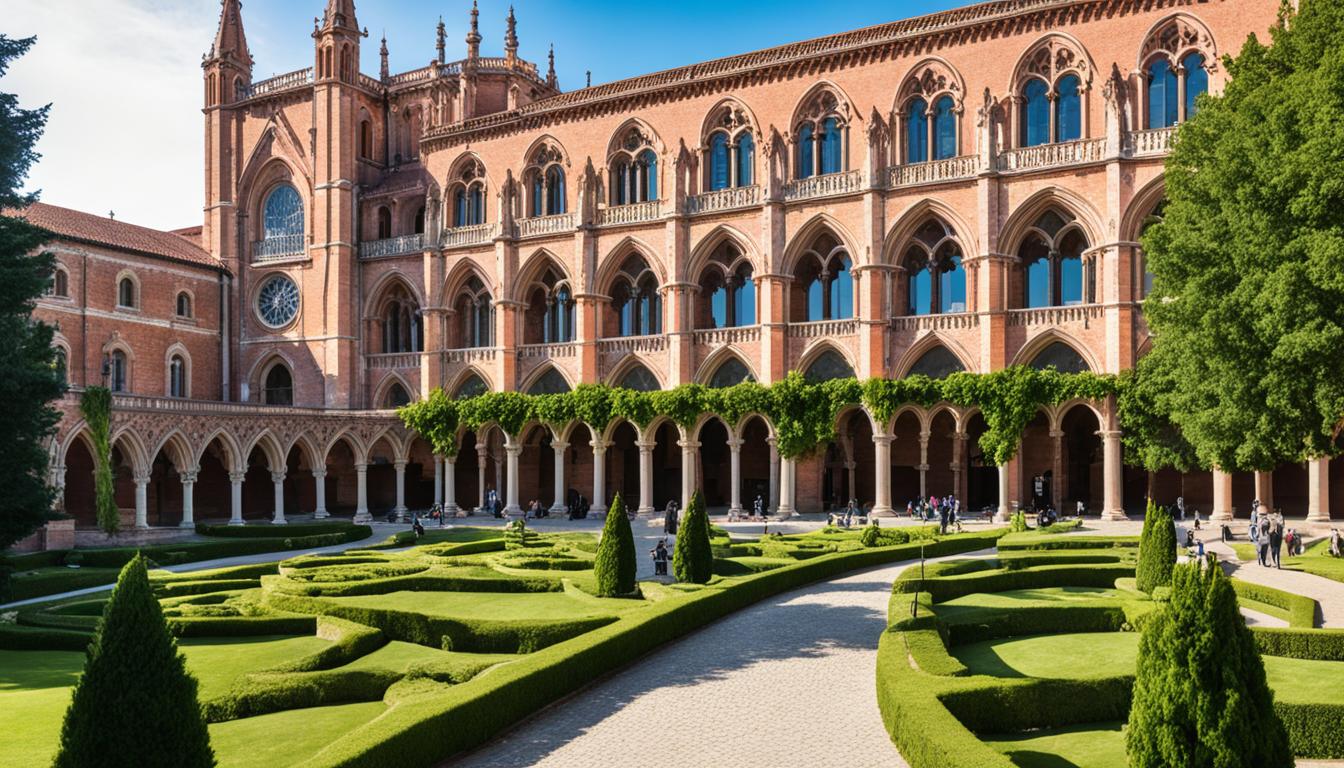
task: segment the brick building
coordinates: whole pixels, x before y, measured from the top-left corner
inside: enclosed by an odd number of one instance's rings
[[[548,393],[595,381],[643,389],[774,381],[795,369],[814,379],[996,370],[1012,363],[1114,373],[1131,367],[1150,342],[1140,307],[1150,280],[1137,239],[1163,208],[1163,163],[1176,125],[1227,77],[1219,59],[1276,22],[1273,0],[1001,0],[567,92],[554,73],[523,59],[513,11],[504,22],[503,56],[485,56],[475,8],[463,58],[450,59],[442,25],[427,67],[391,74],[383,40],[378,77],[362,73],[364,38],[352,0],[331,0],[312,35],[313,67],[256,82],[238,2],[226,0],[204,67],[206,205],[202,227],[165,233],[41,205],[28,214],[57,232],[63,275],[38,314],[59,324],[73,384],[119,382],[113,430],[123,503],[139,525],[174,525],[195,515],[283,518],[284,512],[374,511],[426,506],[436,498],[471,507],[493,486],[512,504],[558,504],[577,491],[599,508],[617,489],[647,510],[700,486],[713,506],[748,505],[758,494],[783,512],[816,510],[854,498],[885,511],[919,495],[955,493],[975,508],[1030,501],[1038,476],[1052,502],[1114,516],[1141,505],[1146,491],[1224,516],[1255,498],[1322,519],[1344,503],[1327,492],[1340,463],[1322,460],[1255,475],[1146,473],[1121,467],[1117,418],[1103,404],[1079,402],[1043,410],[1027,429],[1019,457],[1001,470],[985,465],[976,443],[985,421],[972,408],[907,408],[883,425],[858,408],[841,414],[836,444],[806,460],[780,461],[765,417],[727,426],[711,418],[695,429],[618,424],[598,435],[582,424],[462,434],[459,454],[445,461],[399,425],[391,409],[439,386],[458,396],[490,389]],[[89,521],[88,453],[72,398],[53,448],[54,478],[76,518]]]

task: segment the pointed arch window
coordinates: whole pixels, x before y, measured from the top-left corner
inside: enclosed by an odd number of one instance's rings
[[[176,314],[178,318],[188,319],[192,317],[192,303],[190,294],[185,291],[177,293],[176,302]]]
[[[964,371],[965,369],[960,360],[945,347],[939,345],[930,349],[922,355],[911,368],[908,375],[923,375],[933,379],[942,379],[953,373]]]
[[[55,346],[54,353],[53,365],[62,383],[69,384],[68,367],[68,353],[65,347],[59,346]]]
[[[184,398],[188,396],[187,387],[187,367],[184,358],[180,355],[173,355],[170,360],[169,367],[169,396],[173,398]]]
[[[955,103],[952,97],[948,95],[944,95],[937,100],[934,107],[933,124],[933,159],[938,160],[951,158],[957,155],[957,145],[956,116],[954,112]]]
[[[794,275],[795,291],[791,316],[794,321],[812,322],[826,320],[848,319],[854,316],[854,286],[851,271],[852,262],[846,250],[828,233],[820,236],[811,247],[800,259]]]
[[[909,103],[905,119],[906,157],[906,163],[919,163],[928,161],[928,104],[923,98],[915,98]]]
[[[662,388],[655,376],[644,365],[634,365],[620,380],[617,386],[623,388],[642,392],[657,391]]]
[[[904,264],[908,285],[908,311],[912,316],[925,314],[966,312],[966,275],[959,246],[955,239],[955,233],[940,219],[934,218],[926,222],[917,229],[905,251]]]
[[[479,279],[474,276],[467,281],[454,304],[454,310],[460,324],[459,346],[463,348],[481,348],[494,346],[494,310],[491,296]]]
[[[481,378],[473,372],[458,388],[454,394],[455,399],[464,399],[477,396],[488,392],[489,388]]]
[[[408,391],[399,383],[393,383],[386,393],[384,400],[384,407],[390,409],[400,408],[411,403],[411,397]]]
[[[425,230],[425,206],[420,206],[416,212],[413,223],[413,230],[415,234],[424,234]]]
[[[737,135],[737,186],[750,186],[754,184],[754,169],[755,165],[754,146],[754,139],[749,131],[743,131]]]
[[[656,335],[662,333],[662,305],[658,279],[639,256],[631,256],[622,267],[612,291],[612,308],[616,317],[616,331],[619,336],[633,336]]]
[[[263,388],[264,403],[270,405],[294,405],[292,376],[288,368],[283,363],[277,363],[268,370],[265,377]]]
[[[486,223],[485,169],[478,159],[468,156],[461,163],[458,170],[450,176],[447,201],[450,207],[448,220],[453,228],[474,226]]]
[[[128,358],[123,350],[114,350],[109,354],[107,364],[108,368],[107,375],[109,389],[113,392],[127,392],[129,380]]]
[[[533,395],[556,394],[562,394],[571,391],[570,383],[553,367],[547,369],[541,376],[537,378],[527,390],[527,394]]]
[[[810,178],[814,173],[815,165],[814,159],[815,149],[814,129],[810,122],[801,126],[798,132],[798,159],[797,178],[802,179]]]
[[[137,294],[135,281],[131,277],[127,276],[121,278],[118,283],[117,303],[119,307],[126,308],[137,308]]]
[[[1081,120],[1081,97],[1080,92],[1081,82],[1076,75],[1070,74],[1061,77],[1056,86],[1055,113],[1056,141],[1062,142],[1078,140],[1082,137]]]
[[[709,388],[725,388],[744,382],[756,381],[747,367],[738,357],[729,357],[715,370],[708,383]]]
[[[1023,268],[1023,306],[1027,308],[1039,308],[1087,303],[1093,301],[1094,281],[1090,273],[1093,266],[1084,262],[1084,252],[1090,247],[1086,235],[1073,217],[1061,211],[1051,209],[1039,217],[1019,249],[1019,259]]]
[[[1186,78],[1185,89],[1184,113],[1181,119],[1188,119],[1196,113],[1196,97],[1209,91],[1209,78],[1203,55],[1197,52],[1193,52],[1182,58],[1182,76]]]
[[[710,168],[709,187],[711,191],[724,189],[730,187],[730,160],[729,141],[727,133],[720,131],[713,134],[710,140]]]
[[[1157,59],[1150,65],[1147,72],[1148,86],[1148,129],[1173,127],[1179,121],[1179,109],[1178,84],[1176,72],[1166,59]]]
[[[798,146],[795,178],[802,179],[817,175],[837,173],[845,170],[848,161],[846,150],[849,128],[847,123],[848,105],[841,103],[836,93],[828,88],[821,88],[800,107],[794,122],[794,136]]]
[[[384,301],[382,314],[383,324],[383,353],[407,353],[423,351],[423,337],[421,312],[417,303],[404,287],[397,285],[389,293]]]
[[[524,331],[525,343],[541,343],[548,344],[573,342],[575,333],[575,303],[572,289],[561,273],[548,266],[528,295],[527,322]]]
[[[563,165],[564,157],[558,146],[548,143],[543,143],[532,152],[523,173],[523,178],[528,194],[529,209],[526,215],[534,217],[564,214],[567,210],[565,173]]]
[[[855,378],[855,373],[851,365],[837,352],[832,349],[827,349],[810,364],[804,374],[804,378],[810,383],[818,383],[838,379]]]
[[[390,209],[386,206],[380,206],[377,210],[377,235],[378,239],[386,239],[392,237],[392,219]]]
[[[44,294],[51,297],[65,298],[69,297],[68,273],[62,268],[59,267],[54,270],[51,281]]]
[[[287,182],[277,186],[268,193],[263,204],[262,238],[254,247],[254,259],[279,258],[301,254],[303,250],[304,224],[304,214],[302,201],[296,189]]]
[[[613,153],[608,164],[611,168],[610,205],[626,205],[659,200],[657,155],[653,148],[652,139],[637,126],[632,126],[625,134],[618,150]]]
[[[1034,368],[1041,370],[1052,368],[1064,373],[1075,373],[1091,371],[1090,367],[1080,354],[1072,347],[1063,342],[1056,341],[1051,343],[1035,355],[1030,365]]]
[[[1048,95],[1049,87],[1045,81],[1033,78],[1024,87],[1022,96],[1023,100],[1021,133],[1023,146],[1035,146],[1050,143],[1050,107]]]
[[[697,319],[697,327],[709,328],[741,327],[755,324],[755,288],[752,265],[731,242],[725,242],[715,249],[700,276],[698,301],[702,303]]]

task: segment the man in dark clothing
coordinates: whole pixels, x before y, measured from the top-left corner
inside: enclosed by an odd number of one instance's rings
[[[1270,532],[1272,525],[1269,513],[1263,512],[1259,515],[1258,525],[1257,552],[1259,564],[1263,567],[1267,565],[1270,545]]]
[[[949,520],[949,506],[945,504],[939,506],[940,534],[946,534]]]
[[[665,514],[664,529],[666,534],[675,536],[677,532],[679,523],[678,519],[679,511],[677,502],[674,500],[670,500],[667,505]]]
[[[1270,552],[1272,556],[1273,566],[1280,569],[1280,559],[1284,528],[1283,527],[1282,517],[1277,513],[1273,517],[1269,536],[1270,546]]]
[[[651,553],[653,557],[655,565],[655,575],[664,576],[668,574],[668,569],[669,553],[666,544],[666,539],[661,539]]]

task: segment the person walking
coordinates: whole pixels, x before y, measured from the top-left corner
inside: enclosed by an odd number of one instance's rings
[[[1341,536],[1338,529],[1332,527],[1330,537],[1329,552],[1331,556],[1336,557],[1344,556],[1342,549],[1344,545],[1341,541]]]
[[[1271,522],[1270,516],[1266,511],[1262,510],[1258,520],[1257,541],[1257,546],[1258,562],[1262,567],[1267,566],[1267,562],[1269,555]]]
[[[668,575],[668,569],[669,553],[666,544],[666,539],[660,539],[655,547],[651,552],[654,562],[656,576],[664,576]]]
[[[1184,522],[1186,510],[1183,496],[1178,496],[1176,502],[1176,506],[1178,513],[1178,519]]]
[[[1258,536],[1259,532],[1258,527],[1260,504],[1258,499],[1252,502],[1250,520],[1248,528],[1248,537],[1254,543],[1258,541]]]
[[[945,504],[940,507],[939,516],[940,534],[946,535],[949,522],[949,514],[950,512],[949,505]]]
[[[678,518],[679,508],[676,500],[670,500],[667,505],[665,513],[664,528],[665,533],[674,537],[677,533],[679,522]]]
[[[1284,530],[1282,518],[1281,514],[1276,512],[1271,517],[1271,526],[1269,534],[1270,552],[1274,568],[1282,568],[1280,564]]]

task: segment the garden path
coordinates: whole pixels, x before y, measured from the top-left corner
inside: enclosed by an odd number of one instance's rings
[[[1315,599],[1319,603],[1322,619],[1321,626],[1327,628],[1344,627],[1344,583],[1303,572],[1262,567],[1255,561],[1240,561],[1232,549],[1218,540],[1215,536],[1205,542],[1206,549],[1217,554],[1224,563],[1229,574],[1244,581],[1276,588]]]

